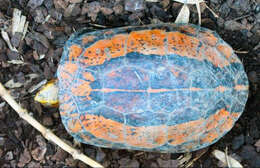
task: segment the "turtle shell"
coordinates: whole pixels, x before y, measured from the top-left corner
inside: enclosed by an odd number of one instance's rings
[[[58,69],[60,112],[63,123],[70,134],[77,140],[81,142],[101,147],[177,153],[182,152],[193,151],[207,146],[215,142],[229,131],[242,113],[248,96],[248,80],[242,64],[230,46],[225,42],[213,31],[190,24],[161,24],[133,27],[127,27],[90,32],[81,31],[72,35],[65,45],[63,54]]]

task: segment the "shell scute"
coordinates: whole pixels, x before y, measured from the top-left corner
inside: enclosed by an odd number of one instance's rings
[[[102,147],[167,152],[184,152],[193,151],[207,146],[214,143],[230,130],[243,111],[248,95],[248,80],[242,64],[231,47],[227,44],[213,31],[193,25],[160,24],[156,25],[120,28],[86,33],[82,31],[71,36],[70,40],[66,43],[57,74],[59,79],[59,93],[61,117],[66,128],[73,137],[82,142]]]

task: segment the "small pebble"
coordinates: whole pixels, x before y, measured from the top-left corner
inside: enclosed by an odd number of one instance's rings
[[[69,0],[70,3],[80,3],[84,0]]]
[[[219,11],[220,15],[220,17],[225,18],[229,15],[230,12],[230,8],[227,1],[224,2],[226,3],[223,3],[220,7]]]
[[[0,147],[0,159],[3,155],[3,151],[4,152]]]
[[[159,159],[158,157],[157,162],[160,168],[161,167],[178,167],[179,162],[177,161],[179,160],[162,160],[160,157]]]
[[[95,158],[96,154],[96,151],[98,151],[92,148],[88,148],[84,150],[84,153],[88,156],[92,158]]]
[[[251,167],[260,167],[260,155],[256,152],[254,147],[250,145],[245,145],[244,147],[243,145],[241,152],[240,151],[240,156],[244,159],[246,159],[248,163],[249,163]]]
[[[53,0],[55,8],[58,9],[62,9],[60,8],[65,9],[66,9],[68,5],[68,1],[60,0]]]
[[[241,135],[234,137],[233,141],[232,142],[232,149],[235,150],[239,149],[244,143],[245,141],[244,135],[242,133]]]
[[[114,10],[115,14],[122,14],[122,13],[124,9],[122,5],[118,4],[113,7],[113,12]]]
[[[64,17],[70,17],[75,6],[75,4],[71,4],[65,9],[64,13]]]
[[[14,157],[13,156],[13,152],[12,151],[8,151],[5,156],[5,160],[8,160],[9,161],[13,159]]]
[[[258,81],[257,73],[255,71],[251,71],[250,73],[249,71],[248,77],[250,82],[255,83],[259,82]]]
[[[117,160],[121,158],[120,157],[118,153],[118,150],[116,150],[112,152],[112,158]]]
[[[38,8],[36,7],[41,6],[44,1],[45,0],[29,0],[28,4],[26,5],[29,7],[33,9]]]
[[[11,44],[12,42],[13,47],[17,47],[15,48],[19,47],[20,42],[23,35],[22,33],[18,32],[17,32],[12,36],[11,40]]]
[[[229,6],[232,8],[240,15],[244,14],[245,13],[249,13],[250,11],[250,4],[248,0],[236,0]]]
[[[140,167],[140,163],[136,160],[134,159],[130,159],[127,157],[128,158],[123,158],[118,161],[119,165],[120,163],[120,168],[126,168],[124,167],[134,168],[132,167],[136,168],[139,168]]]
[[[5,143],[5,138],[4,137],[0,137],[0,146],[3,146]]]
[[[43,7],[38,7],[40,8],[36,8],[32,13],[34,20],[36,23],[43,23],[45,21],[45,17],[47,13],[46,9]]]
[[[21,155],[20,156],[18,164],[18,167],[23,167],[28,163],[31,161],[31,157],[30,153],[26,147],[25,149]]]
[[[6,49],[6,45],[3,39],[1,37],[0,40],[0,53],[4,52]]]
[[[53,0],[44,0],[44,4],[47,9],[51,9],[53,5]]]
[[[100,149],[101,150],[97,150],[96,156],[96,160],[99,162],[103,161],[106,156],[106,154]]]
[[[44,116],[43,121],[43,125],[48,126],[52,126],[53,124],[53,119],[52,118],[48,116]]]
[[[57,151],[51,158],[51,160],[56,161],[64,161],[65,159],[66,158],[67,158],[68,153],[64,151],[64,150],[59,147],[58,146]]]
[[[52,8],[49,13],[51,16],[53,18],[58,21],[60,21],[62,18],[62,13],[59,12],[53,8]]]
[[[9,61],[14,60],[20,60],[19,55],[17,52],[9,50],[10,49],[7,49],[7,53],[8,59]]]
[[[125,0],[125,9],[126,11],[135,12],[139,10],[143,10],[145,7],[144,0]]]
[[[227,20],[226,22],[225,20],[224,26],[226,30],[237,31],[242,29],[246,29],[246,27],[238,22],[233,20]]]
[[[102,6],[101,10],[104,15],[110,15],[114,12],[113,11],[111,8],[103,7]]]
[[[76,167],[78,162],[78,161],[72,158],[73,157],[69,157],[65,159],[65,162],[67,166],[72,167]]]
[[[27,168],[40,168],[41,166],[42,165],[38,162],[32,161],[27,165]]]

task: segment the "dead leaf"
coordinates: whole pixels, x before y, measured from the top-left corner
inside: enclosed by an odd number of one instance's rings
[[[219,150],[214,150],[212,153],[214,157],[221,161],[222,162],[226,165],[228,165],[227,160],[227,158],[230,162],[230,167],[243,168],[243,166],[236,160],[230,156],[225,156],[227,155],[223,152]]]

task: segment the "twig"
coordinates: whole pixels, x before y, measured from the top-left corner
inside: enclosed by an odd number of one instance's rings
[[[208,150],[203,150],[200,154],[193,159],[188,163],[185,165],[185,168],[187,168],[191,167],[194,163],[204,155]]]
[[[230,159],[228,156],[228,148],[226,146],[225,151],[225,156],[226,162],[228,166],[228,168],[231,168],[231,164]]]
[[[216,18],[220,17],[208,6],[205,2],[201,4],[205,5],[206,8],[212,13],[215,18]]]
[[[71,154],[75,160],[76,159],[77,159],[82,161],[92,167],[103,167],[102,165],[91,159],[85,155],[81,153],[77,150],[73,148],[69,145],[64,142],[58,137],[54,134],[48,129],[47,129],[31,116],[29,115],[27,110],[22,108],[13,98],[3,86],[0,82],[0,96],[16,111],[21,118],[25,120],[35,128],[42,133],[42,134],[46,139],[51,141],[54,143],[55,143],[64,150]]]

